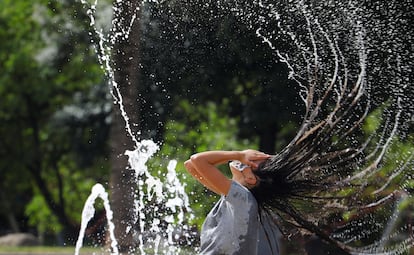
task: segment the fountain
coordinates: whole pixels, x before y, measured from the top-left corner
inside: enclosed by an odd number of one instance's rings
[[[114,235],[114,230],[115,226],[112,222],[113,213],[110,207],[107,193],[102,185],[98,183],[93,186],[91,193],[86,202],[84,208],[82,212],[82,222],[79,237],[76,244],[75,255],[78,255],[81,247],[82,247],[84,235],[88,222],[93,218],[95,211],[94,205],[95,201],[99,196],[104,202],[104,206],[106,213],[106,217],[108,221],[110,237],[111,237],[111,248],[114,254],[118,254],[117,242]]]
[[[184,213],[191,213],[188,198],[184,190],[185,185],[182,185],[175,172],[177,161],[171,160],[167,167],[166,181],[163,183],[157,178],[151,175],[145,165],[150,157],[158,150],[158,146],[151,140],[144,140],[139,143],[141,146],[133,151],[126,151],[125,153],[129,158],[129,164],[135,171],[137,180],[137,184],[141,192],[136,199],[135,207],[136,215],[136,222],[139,226],[140,233],[138,238],[140,254],[146,254],[144,249],[145,246],[143,233],[152,233],[156,236],[151,239],[147,238],[146,242],[151,243],[154,247],[154,251],[157,255],[159,249],[163,248],[163,254],[176,254],[180,249],[174,246],[175,240],[174,234],[177,229],[177,225],[186,230],[187,226],[184,224],[186,219]],[[109,227],[109,234],[111,242],[111,254],[119,254],[117,246],[117,241],[114,234],[114,224],[112,223],[113,213],[110,206],[107,193],[101,184],[97,184],[93,187],[90,195],[85,203],[82,213],[82,219],[80,233],[76,245],[75,255],[79,254],[87,225],[94,215],[95,210],[93,206],[97,198],[101,198],[104,202],[104,206]],[[145,221],[147,218],[139,212],[144,211],[147,201],[151,201],[155,197],[157,204],[163,204],[166,210],[162,212],[153,214],[158,217],[152,219],[151,225],[147,230]],[[162,239],[163,235],[156,235],[162,231],[166,231],[168,237],[166,241]],[[159,226],[162,220],[167,223],[166,230],[161,229]],[[145,182],[138,181],[145,175]],[[146,195],[142,191],[144,186],[146,189]],[[158,208],[152,208],[157,212]]]
[[[245,25],[263,41],[263,45],[272,49],[276,60],[284,63],[289,71],[289,78],[295,81],[306,108],[303,124],[291,146],[302,141],[301,137],[318,127],[338,127],[330,138],[340,141],[350,147],[343,150],[343,158],[351,162],[353,169],[345,175],[327,167],[328,172],[319,174],[336,180],[335,184],[340,188],[335,195],[345,197],[323,205],[329,209],[326,214],[319,213],[320,207],[309,209],[307,220],[332,228],[328,238],[353,249],[352,254],[382,254],[386,255],[403,254],[414,244],[412,209],[412,180],[414,176],[413,150],[409,149],[396,156],[397,146],[409,137],[413,119],[413,92],[410,88],[412,80],[412,53],[407,46],[412,39],[405,26],[404,9],[398,1],[390,1],[386,4],[375,2],[365,4],[354,1],[321,1],[317,3],[302,1],[293,1],[278,3],[263,0],[248,2],[236,1],[209,3],[228,15],[232,15]],[[154,142],[147,140],[135,141],[135,149],[125,152],[136,175],[138,193],[135,206],[136,215],[143,211],[147,198],[164,201],[171,214],[155,217],[147,230],[144,218],[137,217],[140,233],[138,238],[140,254],[145,254],[143,232],[150,231],[156,233],[162,231],[157,227],[161,219],[167,222],[168,239],[165,254],[177,254],[180,248],[174,246],[173,236],[174,224],[183,224],[186,213],[191,212],[183,186],[175,174],[175,160],[169,162],[166,184],[151,175],[146,166],[146,162],[159,148]],[[97,45],[98,56],[111,82],[112,92],[119,105],[126,124],[126,130],[132,134],[128,117],[122,106],[122,96],[114,78],[109,55],[115,37],[128,36],[129,27],[115,32],[108,37],[94,26],[94,16],[98,2],[91,4],[82,0],[87,7],[92,26],[100,41]],[[93,213],[92,205],[95,198],[100,197],[104,199],[110,228],[111,213],[104,188],[97,184],[84,207],[82,232]],[[377,112],[382,121],[368,132],[364,141],[360,141],[364,121],[368,120],[369,114]],[[157,247],[161,244],[161,236],[156,236],[153,241],[156,253],[160,252]],[[175,14],[173,9],[168,12],[176,22],[180,22],[180,13]],[[143,1],[141,5],[161,5],[160,1]],[[112,253],[117,255],[116,240],[112,239]],[[80,233],[76,255],[82,244],[83,232]],[[191,3],[182,3],[182,8],[190,8]],[[385,5],[389,8],[387,13],[380,12]]]

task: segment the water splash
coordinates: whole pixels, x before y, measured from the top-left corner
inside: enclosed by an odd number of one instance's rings
[[[87,9],[87,14],[90,19],[90,25],[98,41],[95,45],[99,60],[109,80],[111,93],[114,100],[114,104],[118,105],[125,124],[126,131],[135,144],[134,149],[125,151],[130,167],[134,170],[136,186],[134,209],[134,222],[140,227],[137,233],[133,225],[129,226],[126,231],[133,231],[133,236],[137,241],[140,254],[146,254],[146,248],[151,248],[156,253],[160,252],[164,254],[176,254],[181,250],[176,244],[178,236],[183,236],[186,240],[190,240],[190,229],[185,222],[192,219],[188,196],[185,192],[185,186],[180,181],[175,172],[177,161],[171,160],[167,167],[166,182],[152,175],[145,164],[160,148],[151,140],[138,141],[137,134],[133,134],[130,121],[123,104],[123,100],[120,88],[115,80],[115,75],[111,60],[111,54],[116,42],[128,39],[133,24],[136,20],[139,7],[136,8],[131,20],[126,22],[130,26],[124,27],[119,26],[125,22],[113,18],[111,31],[107,33],[97,26],[95,16],[99,0],[95,0],[92,4],[85,0],[80,0]],[[114,227],[111,222],[112,214],[106,194],[102,185],[95,185],[90,196],[86,202],[84,212],[82,216],[82,227],[76,247],[76,254],[78,254],[88,221],[94,216],[93,201],[99,196],[104,199],[110,231],[112,254],[118,254],[117,242],[113,233]],[[124,11],[114,6],[113,13]]]
[[[256,27],[256,35],[275,52],[281,62],[285,63],[290,72],[288,76],[297,83],[306,109],[304,121],[295,138],[275,159],[275,168],[292,170],[286,178],[300,182],[308,183],[310,189],[293,198],[289,203],[305,207],[306,215],[292,209],[285,217],[313,232],[317,232],[327,240],[356,254],[405,254],[413,245],[413,231],[412,206],[400,206],[413,201],[413,195],[406,184],[412,183],[413,169],[413,149],[400,150],[403,159],[394,162],[396,147],[408,136],[407,129],[413,117],[412,91],[407,89],[411,82],[412,53],[396,50],[395,46],[387,51],[388,61],[405,59],[404,65],[399,60],[393,65],[388,65],[386,71],[378,62],[382,48],[371,48],[380,42],[375,37],[375,26],[399,23],[404,24],[404,19],[396,22],[394,16],[386,16],[384,20],[369,21],[369,17],[375,16],[375,11],[355,2],[325,1],[318,2],[292,1],[288,5],[260,2],[256,4],[262,16],[253,21],[245,19],[246,10],[241,7],[234,11],[241,21]],[[382,116],[377,114],[381,122],[365,141],[361,141],[361,132],[365,132],[363,126],[369,114],[376,111],[383,112]],[[405,34],[393,33],[395,42],[403,50],[413,39]],[[385,89],[389,92],[382,103],[374,96]],[[396,76],[398,83],[388,84],[389,76],[385,75],[388,71]],[[274,45],[292,45],[286,49]],[[319,189],[311,193],[312,185]],[[398,12],[405,12],[401,4]],[[275,26],[279,32],[274,34]],[[394,8],[391,13],[398,13]]]
[[[93,218],[95,211],[94,204],[97,198],[101,198],[104,202],[104,207],[106,212],[106,216],[108,223],[109,229],[108,229],[111,241],[111,254],[118,254],[117,242],[114,235],[114,231],[115,227],[113,223],[112,224],[113,213],[110,207],[109,201],[107,193],[102,185],[98,183],[93,186],[90,196],[86,200],[82,213],[82,220],[81,224],[80,233],[77,242],[76,241],[75,255],[78,255],[81,248],[83,244],[83,240],[86,229],[89,221]]]
[[[334,243],[340,242],[357,254],[398,254],[406,252],[413,246],[413,207],[408,205],[413,202],[413,149],[411,145],[414,107],[414,97],[412,88],[413,42],[412,30],[407,25],[413,10],[406,3],[398,1],[361,3],[357,1],[253,1],[249,2],[236,0],[217,3],[216,7],[225,12],[221,17],[231,14],[258,36],[275,54],[275,60],[284,63],[289,71],[289,77],[296,82],[305,107],[304,121],[296,136],[275,161],[275,168],[283,166],[293,171],[285,178],[315,184],[319,190],[302,197],[293,198],[290,202],[303,211],[294,219],[288,217],[287,224],[298,225],[296,220],[306,219],[303,223],[310,227],[314,225]],[[402,204],[398,203],[401,191],[409,197]],[[398,208],[399,223],[394,225],[391,220],[397,213],[394,208]],[[368,127],[373,118],[378,119],[374,127]],[[190,8],[192,4],[184,4],[183,9]],[[195,6],[205,7],[196,0]],[[390,227],[392,233],[387,232]]]
[[[413,245],[412,207],[406,204],[412,201],[413,151],[405,152],[395,165],[393,151],[409,135],[407,131],[413,120],[413,92],[410,88],[412,81],[413,54],[407,47],[412,41],[411,33],[404,30],[404,18],[398,11],[398,1],[363,3],[355,1],[323,1],[317,2],[301,1],[275,2],[262,0],[249,2],[237,1],[217,2],[217,8],[234,15],[274,51],[278,61],[286,64],[289,70],[289,78],[295,80],[306,110],[302,127],[285,152],[315,134],[322,136],[317,131],[331,132],[330,136],[321,138],[336,140],[324,153],[309,160],[326,160],[326,166],[321,171],[309,164],[303,172],[303,180],[308,180],[317,175],[319,179],[328,178],[335,181],[337,199],[329,202],[318,202],[307,216],[310,222],[337,229],[329,233],[329,237],[354,247],[354,254],[402,254]],[[126,151],[132,165],[137,160],[137,175],[138,184],[147,186],[147,193],[138,193],[135,207],[141,231],[148,229],[139,214],[146,210],[142,201],[155,197],[165,199],[162,186],[153,176],[147,174],[145,166],[139,160],[140,150]],[[117,85],[113,80],[113,72],[110,66],[109,52],[116,39],[128,35],[130,26],[113,32],[113,36],[107,39],[102,32],[95,28],[95,32],[99,37],[98,54],[114,88],[112,93],[126,122],[127,130],[133,138],[127,115],[123,109],[121,96]],[[364,134],[363,124],[375,110],[381,112],[381,123],[361,141],[361,133]],[[336,162],[329,162],[329,149],[343,148]],[[174,10],[167,10],[173,22],[181,22],[181,14],[174,15]],[[345,173],[337,171],[340,164],[349,164],[349,171]],[[161,230],[157,227],[159,221],[155,220],[149,228],[156,233]],[[89,10],[92,26],[94,23],[93,15],[97,1]],[[320,207],[334,218],[329,219],[320,213]],[[389,13],[382,15],[382,5],[387,5]],[[179,204],[175,199],[170,199],[168,204],[173,206]],[[209,4],[196,3],[205,10]],[[322,193],[317,196],[327,199],[329,194]],[[167,2],[146,1],[156,5]],[[163,219],[172,223],[171,215]],[[140,243],[144,244],[144,236],[139,236]],[[140,182],[138,176],[144,176],[145,182]],[[401,198],[401,192],[406,192],[407,198]],[[135,140],[136,148],[140,148],[140,143]],[[300,205],[309,201],[295,201]],[[160,244],[159,236],[153,243]],[[384,90],[390,92],[383,96]],[[172,234],[167,234],[170,241]]]
[[[184,223],[192,218],[188,197],[185,191],[185,185],[181,183],[175,172],[177,160],[170,160],[167,169],[166,180],[162,182],[160,179],[150,174],[146,165],[147,161],[159,148],[152,140],[143,140],[138,148],[133,151],[126,151],[125,153],[129,158],[129,164],[135,170],[135,174],[138,192],[135,197],[135,220],[139,227],[138,237],[140,254],[145,254],[145,248],[149,247],[153,248],[156,254],[160,248],[166,254],[176,254],[180,249],[174,245],[177,239],[174,235],[182,235],[189,240],[192,238],[189,236],[190,228]],[[148,223],[148,218],[152,218],[152,222]],[[165,224],[164,229],[159,226]]]
[[[158,178],[151,175],[146,165],[147,162],[159,148],[152,140],[144,140],[139,143],[139,147],[132,151],[127,150],[125,153],[129,158],[129,164],[134,169],[138,192],[135,195],[134,214],[135,212],[135,222],[139,227],[139,231],[136,237],[140,254],[146,254],[146,248],[151,247],[156,254],[160,251],[164,254],[176,254],[180,251],[180,247],[176,246],[177,236],[184,236],[187,240],[191,239],[189,226],[185,225],[187,221],[192,219],[188,196],[185,192],[185,186],[180,181],[176,173],[175,169],[177,161],[171,160],[167,167],[166,180],[163,182]],[[86,201],[82,214],[82,220],[80,233],[77,241],[75,254],[77,255],[82,246],[85,231],[88,223],[94,215],[95,210],[93,204],[98,197],[104,200],[104,206],[108,223],[111,242],[111,254],[118,255],[117,241],[113,232],[115,227],[112,222],[113,214],[109,204],[108,195],[104,188],[101,184],[96,184],[92,189],[91,194]],[[132,231],[132,226],[126,231]],[[152,205],[155,201],[156,206]],[[151,219],[150,223],[147,222]]]

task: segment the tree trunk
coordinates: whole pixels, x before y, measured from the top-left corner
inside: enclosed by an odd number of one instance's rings
[[[7,198],[7,195],[4,194],[3,190],[0,190],[0,204],[2,204],[4,212],[4,213],[6,216],[9,223],[9,227],[11,228],[14,233],[16,233],[20,232],[20,229],[16,218],[14,214],[14,212],[11,208],[9,201]]]
[[[77,236],[79,232],[79,228],[70,220],[65,210],[64,201],[62,194],[61,180],[58,180],[60,188],[59,195],[60,199],[56,201],[53,196],[51,189],[48,187],[47,182],[42,176],[45,170],[45,166],[43,166],[43,154],[41,148],[39,120],[37,115],[33,113],[29,115],[28,124],[33,131],[32,136],[32,152],[34,156],[26,166],[31,174],[36,185],[45,200],[45,201],[49,208],[57,218],[63,228],[62,233],[64,242],[68,244],[74,244]],[[40,109],[41,107],[35,105],[27,94],[25,97],[28,109]],[[56,168],[57,176],[60,177]],[[54,162],[55,166],[58,163]]]
[[[128,158],[123,154],[127,150],[135,150],[134,138],[126,131],[126,124],[119,107],[119,103],[113,108],[112,115],[112,121],[110,134],[111,162],[110,186],[111,192],[111,204],[114,214],[115,233],[119,246],[120,252],[127,252],[134,248],[135,244],[133,236],[134,232],[134,213],[134,195],[136,187],[133,170],[128,165]],[[139,119],[138,90],[139,68],[139,1],[137,0],[126,0],[114,3],[116,12],[114,15],[115,24],[114,24],[116,32],[128,30],[131,21],[136,14],[137,16],[133,23],[128,37],[120,39],[116,42],[113,54],[114,78],[117,84],[122,97],[124,109],[128,116],[133,136],[137,135]],[[120,96],[115,93],[115,97]],[[120,30],[121,26],[124,30]]]

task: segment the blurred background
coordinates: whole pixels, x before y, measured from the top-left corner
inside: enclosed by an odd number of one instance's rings
[[[36,233],[47,243],[64,242],[59,236],[63,231],[76,233],[80,223],[80,212],[94,182],[109,183],[111,170],[111,156],[110,141],[127,135],[123,126],[118,133],[110,133],[113,122],[111,110],[119,111],[114,105],[107,79],[98,59],[94,46],[98,39],[93,36],[85,7],[79,1],[21,1],[2,1],[0,21],[1,61],[0,91],[1,95],[1,147],[0,233],[27,231]],[[161,150],[155,157],[152,167],[156,173],[168,159],[178,159],[177,170],[184,174],[182,162],[195,152],[212,149],[236,150],[254,148],[273,153],[291,139],[300,120],[300,112],[303,108],[292,82],[288,81],[285,66],[277,63],[269,48],[264,46],[254,33],[248,32],[246,27],[230,17],[223,21],[194,15],[200,20],[169,24],[159,10],[147,10],[143,12],[142,24],[139,74],[132,113],[128,113],[140,131],[139,139],[152,139],[161,145]],[[100,4],[98,24],[108,31],[112,17],[112,2]],[[202,189],[188,177],[188,191]],[[173,26],[191,26],[184,29]]]

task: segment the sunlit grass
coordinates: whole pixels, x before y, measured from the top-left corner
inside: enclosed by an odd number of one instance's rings
[[[75,247],[69,247],[47,246],[34,246],[16,247],[4,246],[0,246],[0,254],[40,254],[44,255],[53,254],[75,254]],[[80,254],[85,255],[90,255],[97,254],[95,255],[106,254],[111,254],[103,248],[82,247]]]
[[[75,247],[64,247],[50,246],[16,247],[0,246],[0,254],[3,255],[63,255],[71,255],[75,253]],[[109,250],[102,247],[95,248],[91,247],[82,247],[80,251],[80,255],[107,255],[111,254]],[[182,248],[180,252],[176,255],[191,255],[195,254],[193,250],[189,248]],[[145,248],[145,253],[150,255],[152,254],[156,254],[152,249]],[[161,250],[157,254],[163,254]],[[139,254],[138,252],[133,254]]]

